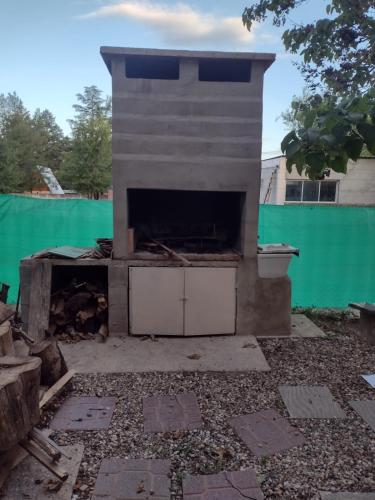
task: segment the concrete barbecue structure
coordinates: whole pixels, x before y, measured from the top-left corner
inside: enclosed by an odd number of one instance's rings
[[[258,215],[261,167],[263,75],[275,58],[274,54],[187,51],[102,47],[101,54],[112,77],[113,122],[113,200],[114,234],[112,258],[96,261],[76,259],[74,265],[106,266],[108,271],[109,330],[111,335],[210,335],[217,334],[258,335],[289,335],[291,331],[290,281],[288,277],[260,278],[258,271]],[[64,261],[50,259],[44,266],[64,265]],[[30,262],[26,260],[23,264],[25,277]]]

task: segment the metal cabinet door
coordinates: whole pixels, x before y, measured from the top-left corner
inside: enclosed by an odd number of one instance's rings
[[[199,335],[231,334],[235,334],[236,300],[236,268],[185,268],[185,330],[184,334],[188,336]]]
[[[183,335],[183,307],[184,285],[184,268],[152,267],[129,267],[129,303],[130,325],[130,333],[134,335],[148,335],[152,334],[161,335]]]

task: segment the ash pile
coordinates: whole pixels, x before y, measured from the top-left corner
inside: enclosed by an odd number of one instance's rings
[[[106,291],[104,287],[100,282],[88,281],[78,283],[76,279],[72,279],[68,286],[61,290],[54,292],[51,297],[50,313],[48,334],[55,335],[61,340],[69,342],[76,342],[82,339],[91,339],[95,338],[104,342],[108,335],[108,299]]]

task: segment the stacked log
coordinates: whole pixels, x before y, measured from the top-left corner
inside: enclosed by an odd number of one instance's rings
[[[0,453],[9,450],[26,437],[35,424],[39,421],[39,397],[40,379],[42,360],[37,357],[18,357],[14,355],[10,323],[5,321],[0,327],[1,350],[0,361]]]
[[[61,339],[65,340],[69,337],[74,340],[84,339],[89,338],[98,333],[102,337],[106,337],[108,333],[108,303],[107,296],[101,284],[85,282],[78,285],[73,281],[67,288],[53,293],[51,302],[49,326],[48,332],[51,336],[56,335]]]

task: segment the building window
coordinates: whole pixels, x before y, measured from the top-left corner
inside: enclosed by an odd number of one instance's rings
[[[337,199],[337,189],[338,181],[321,181],[299,180],[288,180],[286,183],[286,191],[285,202],[326,203],[335,203]]]
[[[180,62],[178,58],[166,56],[135,56],[131,55],[126,57],[125,64],[126,78],[152,79],[167,80],[178,80],[180,71]]]
[[[251,61],[238,59],[201,59],[199,62],[199,81],[216,82],[249,82],[251,78]]]

